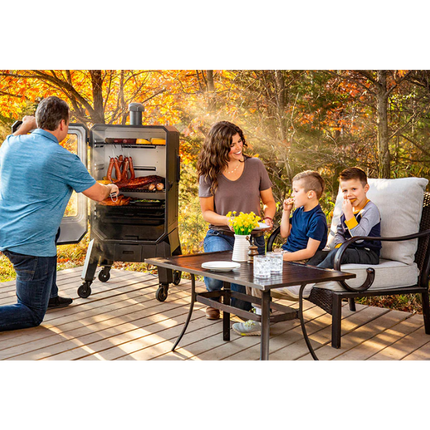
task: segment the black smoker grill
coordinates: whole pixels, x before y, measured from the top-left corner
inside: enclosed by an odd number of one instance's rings
[[[90,241],[82,274],[83,283],[78,290],[78,296],[85,298],[91,294],[91,287],[98,264],[103,267],[98,276],[100,281],[107,282],[110,277],[110,270],[114,261],[135,262],[144,262],[145,258],[154,257],[164,257],[181,254],[178,230],[178,185],[180,177],[179,133],[174,127],[157,125],[151,126],[142,125],[142,117],[143,105],[136,103],[130,103],[130,125],[103,125],[97,124],[92,127],[89,140],[90,173],[97,181],[106,177],[110,158],[121,155],[132,157],[136,177],[155,175],[165,178],[165,186],[164,190],[121,189],[120,194],[130,197],[135,201],[125,206],[104,206],[92,201],[90,205]],[[158,267],[159,287],[155,297],[161,302],[167,298],[169,283],[180,284],[181,273]]]

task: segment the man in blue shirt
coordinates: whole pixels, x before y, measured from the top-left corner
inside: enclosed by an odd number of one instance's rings
[[[68,104],[56,97],[49,97],[40,103],[36,112],[36,117],[25,117],[19,130],[5,140],[0,149],[0,249],[11,261],[17,274],[16,285],[17,303],[13,305],[0,306],[0,331],[24,328],[40,325],[50,302],[59,305],[71,303],[71,299],[51,297],[51,290],[56,291],[56,267],[57,261],[55,240],[64,212],[73,190],[86,196],[95,201],[102,201],[111,194],[119,192],[115,184],[104,185],[97,183],[90,175],[78,156],[71,153],[58,144],[68,135],[69,111]],[[30,134],[26,134],[37,126],[36,130]]]

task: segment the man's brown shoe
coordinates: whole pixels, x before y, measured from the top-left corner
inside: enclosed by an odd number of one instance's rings
[[[220,312],[218,309],[208,306],[205,310],[206,318],[209,320],[216,320],[220,318]]]

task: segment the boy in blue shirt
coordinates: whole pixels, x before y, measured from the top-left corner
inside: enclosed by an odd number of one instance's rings
[[[292,197],[283,201],[283,214],[280,229],[280,233],[283,238],[287,238],[286,243],[282,247],[284,251],[283,257],[284,261],[306,261],[313,257],[317,251],[321,250],[326,246],[328,229],[326,218],[319,204],[319,200],[324,190],[324,181],[318,172],[308,170],[298,174],[293,178],[292,185]],[[261,323],[252,320],[241,323],[235,323],[232,328],[235,332],[243,336],[250,335],[261,335]],[[261,291],[247,287],[247,293],[257,297],[261,297]],[[257,314],[261,314],[261,309],[254,305]],[[290,217],[293,206],[297,207],[290,219]]]
[[[311,171],[305,171],[296,175],[293,179],[293,188],[292,197],[283,201],[283,214],[280,229],[280,233],[283,238],[287,238],[286,243],[281,247],[285,252],[283,256],[284,261],[296,261],[307,260],[313,257],[317,251],[321,250],[326,246],[328,229],[326,217],[319,204],[319,200],[324,190],[324,180],[317,172]],[[290,215],[294,204],[296,208],[292,217]]]

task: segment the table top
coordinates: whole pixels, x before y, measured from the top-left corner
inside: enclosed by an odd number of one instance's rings
[[[245,262],[240,262],[240,268],[227,272],[222,272],[201,268],[202,263],[217,261],[232,261],[232,251],[223,251],[217,252],[175,256],[169,257],[161,257],[145,259],[146,263],[170,269],[213,278],[223,281],[255,288],[265,291],[275,288],[297,285],[304,283],[307,284],[322,282],[344,280],[357,277],[355,274],[337,271],[330,269],[323,269],[298,263],[288,262],[284,262],[282,274],[272,274],[270,278],[255,278],[253,274],[253,264]]]

